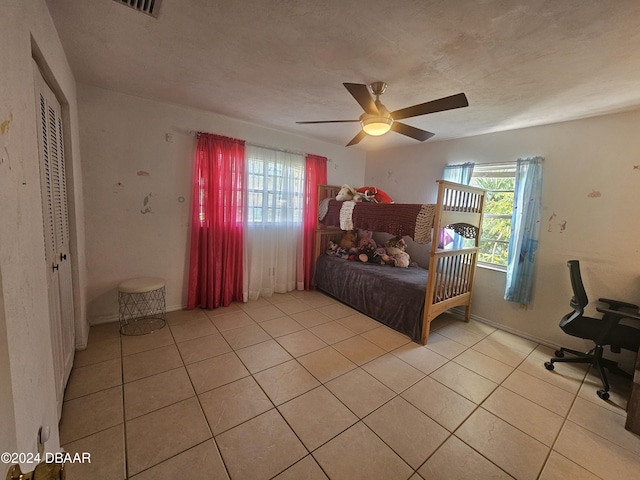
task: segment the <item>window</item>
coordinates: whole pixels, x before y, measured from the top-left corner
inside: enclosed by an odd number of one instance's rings
[[[516,163],[503,163],[505,164],[475,165],[470,185],[486,189],[485,203],[478,263],[506,269],[507,264],[509,240],[511,236],[511,220],[513,211]]]
[[[246,206],[247,224],[244,253],[245,259],[243,280],[246,299],[256,299],[260,296],[269,296],[275,292],[283,293],[297,288],[302,279],[303,263],[303,243],[304,239],[303,218],[305,162],[304,155],[270,149],[251,145],[246,145]]]
[[[247,146],[247,184],[246,195],[248,220],[248,224],[264,224],[268,225],[289,224],[302,224],[303,216],[305,159],[302,155],[251,146]]]

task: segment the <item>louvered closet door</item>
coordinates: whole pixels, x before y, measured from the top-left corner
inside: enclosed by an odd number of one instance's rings
[[[55,96],[42,77],[34,61],[34,76],[36,80],[36,92],[38,127],[38,145],[39,149],[44,230],[44,244],[47,271],[51,337],[56,390],[59,416],[61,412],[65,386],[72,368],[75,346],[75,335],[73,301],[71,262],[69,247],[69,233],[66,180],[61,108]]]

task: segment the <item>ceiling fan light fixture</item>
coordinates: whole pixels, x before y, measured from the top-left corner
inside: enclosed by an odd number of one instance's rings
[[[295,122],[299,124],[340,123],[360,122],[362,128],[358,133],[346,146],[351,146],[357,144],[367,136],[382,136],[391,130],[395,132],[422,142],[434,136],[434,133],[402,123],[401,120],[418,116],[470,106],[465,94],[461,93],[415,105],[391,112],[381,103],[379,98],[385,91],[387,86],[386,82],[374,82],[369,85],[352,83],[342,83],[364,111],[357,120],[330,120]],[[371,96],[375,95],[375,101]]]
[[[368,135],[375,136],[380,136],[388,132],[391,128],[393,120],[390,116],[386,117],[378,116],[367,116],[361,119],[362,128]]]

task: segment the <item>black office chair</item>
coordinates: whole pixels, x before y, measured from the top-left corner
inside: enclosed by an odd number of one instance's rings
[[[573,311],[563,317],[560,323],[560,328],[566,333],[575,337],[591,340],[595,343],[595,347],[585,353],[566,348],[561,348],[555,352],[556,356],[544,363],[547,370],[554,370],[554,362],[563,362],[586,363],[590,364],[599,372],[603,385],[603,389],[597,391],[598,396],[605,401],[609,398],[609,383],[604,368],[616,373],[626,373],[618,368],[617,363],[603,358],[604,347],[609,345],[612,352],[619,353],[621,349],[625,349],[638,352],[640,344],[640,329],[625,325],[619,325],[620,321],[625,318],[640,320],[639,307],[633,304],[599,297],[599,302],[607,304],[607,308],[596,308],[597,311],[603,313],[603,317],[599,319],[583,316],[584,309],[589,302],[582,282],[578,260],[570,260],[567,264],[569,268],[572,288],[574,294],[570,302]],[[574,357],[565,358],[565,353],[571,353]]]

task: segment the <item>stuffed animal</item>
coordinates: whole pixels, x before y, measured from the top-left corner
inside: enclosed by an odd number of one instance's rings
[[[352,230],[348,230],[350,231],[345,231],[339,243],[340,247],[344,248],[348,250],[356,247],[356,236],[354,231]]]
[[[358,257],[357,257],[360,261],[364,263],[374,261],[375,257],[375,248],[370,244],[366,243],[358,248]]]
[[[392,199],[387,193],[382,190],[375,187],[366,186],[358,189],[357,188],[357,192],[360,193],[365,201],[370,201],[378,203],[393,203]]]
[[[375,241],[372,237],[373,232],[368,230],[359,229],[357,234],[358,242],[358,246],[359,248],[366,244],[367,245],[372,245],[374,250],[378,247]]]
[[[403,236],[397,236],[390,239],[386,242],[385,247],[387,248],[387,252],[389,253],[389,249],[398,249],[396,250],[402,251],[406,251],[406,243],[402,237]],[[395,254],[395,250],[394,251]]]
[[[345,201],[352,200],[356,202],[362,201],[363,197],[356,189],[352,187],[347,184],[343,184],[340,190],[336,196],[336,200],[341,201]]]
[[[402,237],[398,236],[391,239],[385,244],[386,251],[389,256],[393,258],[396,267],[407,268],[410,263],[410,257],[408,253],[406,253],[406,243]]]
[[[410,257],[408,253],[404,252],[400,252],[393,255],[393,257],[394,263],[396,267],[404,268],[408,268],[410,264]]]
[[[385,249],[384,247],[380,247],[375,250],[375,258],[377,259],[379,263],[389,265],[394,265],[395,263],[392,257],[387,254]]]
[[[362,191],[361,193],[358,189],[359,192],[362,196],[362,200],[365,202],[372,202],[377,203],[375,199],[375,197],[373,193],[368,190]]]
[[[337,254],[339,247],[339,246],[336,242],[332,241],[329,241],[327,251],[326,249],[326,254],[334,256]]]

